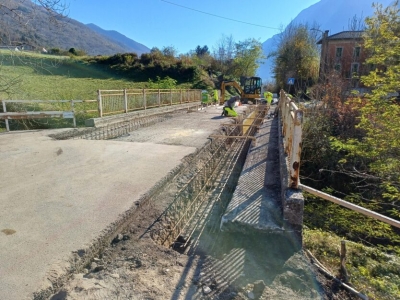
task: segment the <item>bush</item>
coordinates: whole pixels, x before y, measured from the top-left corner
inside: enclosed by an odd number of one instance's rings
[[[157,79],[154,83],[150,78],[148,84],[148,88],[155,89],[172,89],[176,88],[177,81],[167,76],[166,77],[162,79],[158,76],[157,75]]]

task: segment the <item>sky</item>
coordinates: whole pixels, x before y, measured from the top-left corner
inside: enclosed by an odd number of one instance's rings
[[[282,29],[304,9],[320,1],[318,0],[282,0],[278,1],[270,0],[201,0],[194,1],[183,0],[66,0],[69,5],[68,16],[84,24],[93,23],[105,30],[115,30],[133,40],[151,48],[156,47],[160,49],[171,46],[179,53],[185,54],[197,47],[206,45],[212,51],[223,36],[232,36],[235,42],[242,41],[252,37],[262,43]]]

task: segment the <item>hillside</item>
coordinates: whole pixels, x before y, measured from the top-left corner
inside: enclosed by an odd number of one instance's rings
[[[29,1],[13,0],[8,0],[6,6],[0,5],[0,45],[4,46],[19,43],[23,43],[31,45],[40,49],[45,48],[53,48],[68,49],[73,48],[83,50],[90,55],[110,55],[118,53],[134,52],[139,54],[150,51],[147,47],[124,36],[115,32],[106,31],[96,26],[96,30],[93,30],[93,26],[88,26],[70,18],[66,17],[57,17],[52,19],[43,7],[35,5]]]
[[[344,31],[349,29],[349,22],[355,15],[358,19],[373,15],[374,11],[372,7],[373,0],[354,0],[350,1],[346,0],[322,0],[317,3],[300,12],[292,21],[290,24],[295,24],[306,23],[322,31],[329,30],[329,35]],[[260,67],[256,73],[265,80],[272,80],[272,76],[273,58],[268,58]],[[279,42],[279,38],[280,34],[277,34],[263,42],[263,50],[265,55],[267,56],[276,49]],[[394,0],[380,0],[375,2],[381,3],[384,6],[389,6]]]
[[[130,49],[126,52],[134,52],[141,56],[142,53],[146,53],[150,52],[150,49],[142,44],[130,39],[124,35],[114,30],[105,30],[94,24],[90,23],[91,24],[86,24],[87,27],[101,35],[113,41],[118,45],[127,49]]]

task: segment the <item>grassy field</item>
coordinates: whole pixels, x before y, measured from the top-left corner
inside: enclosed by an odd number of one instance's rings
[[[149,82],[139,82],[121,77],[106,67],[87,64],[83,60],[67,56],[58,56],[29,52],[18,52],[7,50],[0,50],[0,100],[97,100],[97,90],[112,89],[146,88]],[[53,119],[30,121],[10,121],[13,125],[13,129],[46,128],[71,127],[71,120]],[[97,102],[88,104],[77,104],[74,109],[78,112],[77,119],[78,126],[84,126],[84,119],[98,116],[96,113],[82,113],[83,110],[97,110]],[[62,106],[48,104],[45,108],[42,104],[35,107],[29,106],[28,110],[70,110],[69,104]],[[4,121],[0,121],[0,131],[5,131]],[[22,103],[19,108],[15,108],[14,111],[24,111]]]
[[[2,50],[0,53],[0,64],[1,80],[3,85],[7,82],[12,82],[11,87],[4,92],[4,88],[0,88],[0,99],[21,100],[83,100],[96,99],[96,90],[101,89],[145,88],[147,82],[137,82],[120,78],[116,75],[96,67],[85,64],[82,61],[67,57],[60,57],[47,55],[27,53],[20,53]]]

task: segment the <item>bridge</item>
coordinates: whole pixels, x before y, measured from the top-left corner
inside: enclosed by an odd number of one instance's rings
[[[115,237],[136,221],[138,211],[150,204],[155,205],[172,190],[173,192],[161,214],[140,236],[149,236],[158,244],[192,256],[204,253],[210,254],[210,248],[225,255],[219,263],[211,263],[211,269],[227,282],[240,282],[242,274],[251,274],[256,262],[244,262],[235,267],[230,267],[239,255],[261,251],[269,266],[279,261],[283,264],[302,247],[302,229],[304,201],[301,189],[399,227],[399,222],[366,210],[303,185],[299,181],[303,113],[285,93],[281,92],[279,104],[270,107],[264,104],[238,106],[240,117],[231,120],[220,116],[221,106],[200,107],[195,91],[188,101],[181,90],[176,96],[167,91],[158,91],[154,97],[144,97],[145,92],[131,94],[135,97],[152,98],[152,110],[145,100],[141,108],[129,112],[129,92],[123,91],[123,115],[104,116],[105,103],[98,99],[103,117],[88,121],[89,128],[4,133],[0,135],[0,162],[2,166],[0,213],[1,246],[0,255],[0,299],[45,299],[65,283],[72,273],[79,273],[115,241]],[[274,283],[278,275],[275,270],[260,275]],[[174,188],[169,185],[175,180],[178,184]],[[305,272],[312,282],[312,274]],[[188,276],[183,272],[180,280]],[[215,292],[221,287],[216,283]]]

